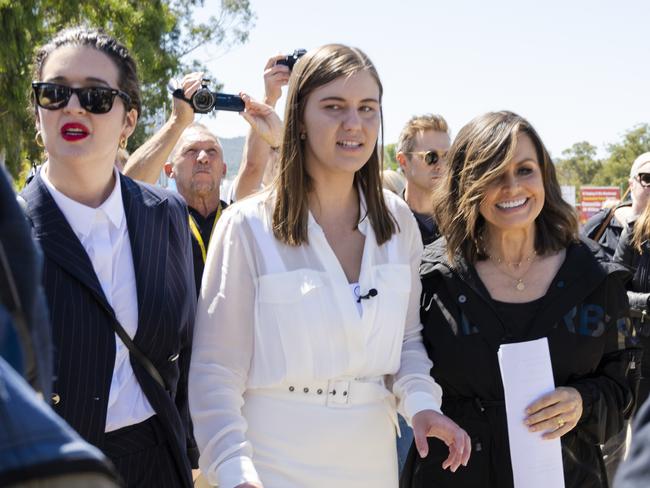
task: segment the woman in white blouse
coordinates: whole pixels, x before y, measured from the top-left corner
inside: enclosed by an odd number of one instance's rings
[[[427,456],[426,436],[437,436],[449,446],[449,457],[440,468],[454,471],[469,460],[470,444],[467,434],[440,412],[441,391],[428,374],[431,366],[422,344],[419,311],[420,284],[418,270],[422,248],[418,229],[410,211],[397,196],[381,190],[378,136],[381,123],[382,86],[374,66],[362,51],[340,45],[327,45],[306,54],[296,65],[290,78],[279,174],[271,189],[231,206],[220,219],[208,255],[198,311],[190,375],[190,404],[196,438],[201,452],[200,465],[209,482],[223,488],[326,488],[395,488],[398,482],[394,439],[397,396],[401,413],[413,424],[419,454]]]

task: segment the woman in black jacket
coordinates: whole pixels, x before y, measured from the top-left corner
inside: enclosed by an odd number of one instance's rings
[[[552,161],[534,129],[523,118],[506,111],[478,116],[460,131],[448,154],[449,172],[435,199],[435,216],[445,239],[426,247],[421,272],[423,283],[421,315],[425,345],[434,364],[431,374],[443,389],[443,411],[472,436],[472,455],[467,466],[454,474],[439,469],[447,449],[436,440],[429,440],[429,455],[421,459],[412,448],[402,480],[402,488],[444,487],[513,487],[513,482],[504,397],[497,355],[500,344],[548,338],[556,390],[536,400],[522,415],[530,430],[550,439],[561,437],[566,488],[607,487],[600,445],[622,429],[624,412],[631,404],[631,395],[624,376],[625,354],[619,347],[618,325],[625,328],[627,301],[623,283],[626,273],[621,266],[610,264],[596,246],[579,241],[575,211],[563,201]]]
[[[639,218],[623,229],[614,257],[614,261],[625,265],[633,271],[634,275],[627,285],[630,308],[634,331],[634,339],[643,353],[643,361],[641,361],[641,376],[639,384],[636,404],[641,406],[650,394],[650,360],[647,360],[650,349],[650,316],[648,316],[650,296],[650,206],[646,206]]]

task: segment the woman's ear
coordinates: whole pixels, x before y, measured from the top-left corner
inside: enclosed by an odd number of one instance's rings
[[[131,109],[126,113],[124,123],[123,129],[122,138],[128,138],[132,135],[135,130],[137,124],[138,116],[136,109]]]

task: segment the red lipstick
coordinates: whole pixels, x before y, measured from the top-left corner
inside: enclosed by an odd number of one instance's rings
[[[89,135],[89,129],[82,124],[78,123],[66,123],[61,128],[60,132],[64,140],[71,142],[77,141],[81,140],[85,138]]]

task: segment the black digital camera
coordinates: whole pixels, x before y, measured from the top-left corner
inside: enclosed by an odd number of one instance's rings
[[[283,65],[288,66],[291,71],[295,64],[307,51],[304,49],[296,49],[293,53],[286,56],[286,57],[276,61],[275,65]]]
[[[244,111],[245,107],[244,101],[240,96],[210,91],[208,87],[209,80],[203,78],[201,86],[193,95],[189,100],[184,95],[183,88],[176,88],[172,93],[174,97],[182,99],[189,103],[193,108],[195,113],[204,114],[208,113],[213,110],[218,110],[240,112]]]

